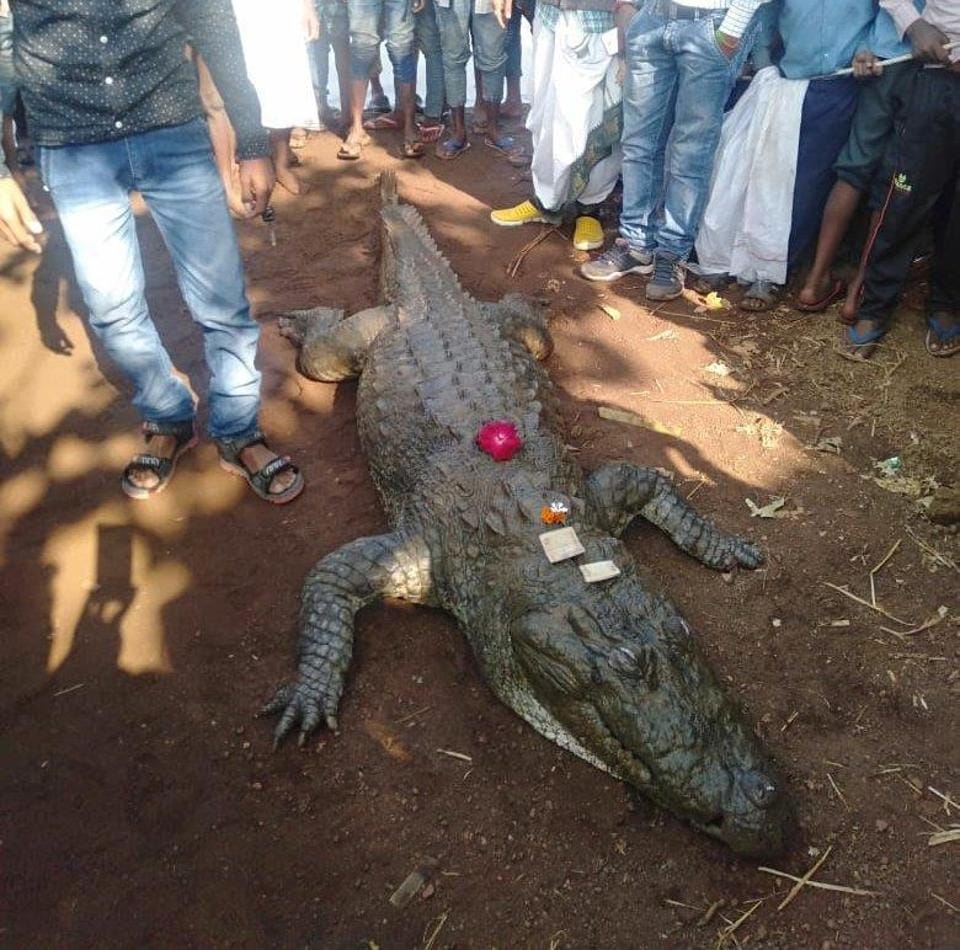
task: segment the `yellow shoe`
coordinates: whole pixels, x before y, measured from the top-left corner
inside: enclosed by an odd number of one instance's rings
[[[514,227],[530,223],[549,223],[538,208],[531,201],[527,200],[512,208],[491,211],[490,220],[495,224],[506,227]]]
[[[604,245],[604,234],[600,221],[590,216],[581,216],[577,218],[573,239],[573,244],[576,249],[586,251],[598,249]]]

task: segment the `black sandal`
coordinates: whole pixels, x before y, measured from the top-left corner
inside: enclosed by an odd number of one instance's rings
[[[277,456],[257,472],[250,472],[241,460],[241,453],[251,446],[260,444],[269,449],[264,434],[259,430],[255,430],[250,435],[236,439],[217,439],[221,467],[232,474],[244,478],[257,496],[271,504],[282,505],[291,502],[302,492],[305,484],[302,474],[288,456]],[[269,489],[275,477],[285,471],[292,471],[295,475],[294,482],[282,492],[273,493]]]
[[[198,444],[194,422],[190,421],[171,423],[142,422],[142,430],[147,447],[154,436],[172,436],[176,441],[174,452],[170,457],[161,457],[148,453],[139,454],[132,459],[125,468],[121,478],[121,486],[124,493],[132,499],[143,500],[161,493],[173,477],[179,457]],[[134,469],[149,469],[157,475],[158,481],[150,487],[138,485],[130,479]]]

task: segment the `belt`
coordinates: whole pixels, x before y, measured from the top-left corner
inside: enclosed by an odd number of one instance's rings
[[[713,17],[719,13],[724,13],[726,8],[705,8],[691,7],[675,3],[670,0],[656,0],[656,10],[658,14],[666,19],[699,20]]]

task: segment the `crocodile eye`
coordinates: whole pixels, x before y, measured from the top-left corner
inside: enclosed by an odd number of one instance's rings
[[[650,690],[656,690],[659,684],[658,671],[658,657],[654,650],[646,646],[625,646],[621,645],[613,648],[607,655],[607,662],[610,667],[625,676],[637,680],[643,681]]]

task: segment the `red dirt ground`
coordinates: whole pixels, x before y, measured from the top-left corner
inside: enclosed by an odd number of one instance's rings
[[[960,822],[960,812],[930,790],[960,799],[960,543],[917,513],[914,499],[878,487],[873,461],[900,454],[906,477],[955,480],[960,456],[960,361],[934,361],[923,352],[917,315],[907,310],[876,368],[844,364],[830,351],[837,327],[830,316],[741,316],[734,310],[697,312],[696,296],[650,313],[638,282],[600,291],[573,275],[578,255],[556,234],[530,251],[515,279],[506,268],[536,230],[498,231],[487,223],[489,208],[521,199],[529,185],[481,146],[450,165],[428,160],[400,167],[402,193],[420,208],[469,290],[484,299],[514,289],[549,299],[557,348],[547,366],[559,389],[570,441],[587,467],[617,456],[674,470],[684,493],[726,527],[758,538],[770,555],[767,569],[725,580],[684,557],[654,531],[638,526],[627,540],[650,580],[678,602],[785,768],[800,817],[800,842],[775,867],[799,876],[831,849],[815,879],[874,894],[804,889],[780,912],[790,882],[760,872],[540,738],[492,699],[452,621],[438,613],[386,604],[362,615],[339,735],[272,753],[268,728],[251,713],[291,670],[300,579],[321,554],[385,524],[356,439],[353,384],[326,386],[299,379],[272,315],[283,309],[324,303],[356,310],[377,301],[376,172],[397,161],[378,146],[354,166],[336,163],[334,136],[323,135],[303,155],[314,190],[298,202],[278,194],[278,248],[270,249],[261,224],[240,227],[253,303],[264,327],[265,427],[304,466],[309,491],[290,509],[270,510],[219,471],[209,444],[187,459],[169,492],[145,506],[126,502],[116,484],[137,424],[120,379],[90,346],[56,221],[42,262],[4,251],[0,260],[0,335],[7,369],[0,384],[2,661],[0,671],[0,946],[500,947],[955,947],[960,945],[960,840],[931,845],[931,836]],[[158,237],[145,221],[143,239],[152,307],[178,366],[203,390],[199,335],[185,313]],[[430,865],[430,884],[402,911],[387,899],[411,871]],[[870,571],[900,542],[875,579],[877,603],[899,623],[825,585],[843,586],[870,603]],[[786,519],[752,519],[745,498],[761,505],[784,496]],[[639,413],[650,428],[599,419],[601,404]],[[704,369],[718,361],[733,371],[722,377]]]

